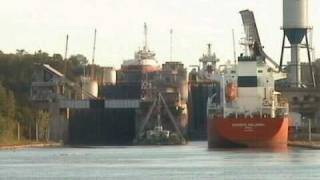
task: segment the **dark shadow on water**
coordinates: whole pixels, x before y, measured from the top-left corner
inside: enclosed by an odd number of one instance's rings
[[[67,145],[62,147],[71,148],[87,148],[98,149],[103,148],[114,149],[118,149],[135,148],[172,148],[176,147],[176,148],[185,146],[187,145]]]
[[[71,148],[89,148],[93,149],[106,148],[110,148],[121,149],[119,148],[123,149],[133,147],[132,145],[67,145],[64,147]]]

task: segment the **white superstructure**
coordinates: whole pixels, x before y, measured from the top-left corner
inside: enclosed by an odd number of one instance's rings
[[[203,54],[202,56],[199,60],[200,64],[198,67],[197,65],[195,66],[199,68],[197,69],[193,69],[190,73],[189,77],[189,81],[208,82],[213,82],[211,81],[215,80],[216,76],[215,72],[217,71],[217,64],[220,60],[217,58],[216,54],[211,52],[211,44],[208,44],[207,54]]]
[[[155,58],[155,53],[149,49],[148,44],[148,32],[147,25],[145,22],[144,26],[144,30],[145,42],[144,46],[142,50],[141,49],[134,53],[134,59],[126,60],[123,62],[122,66],[123,68],[134,67],[152,67],[155,69],[159,69],[160,67],[157,60]]]
[[[261,56],[257,56],[254,52],[249,56],[245,56],[241,55],[238,59],[238,64],[220,66],[218,74],[219,79],[214,86],[212,95],[208,100],[208,113],[212,115],[219,113],[225,117],[237,117],[241,116],[244,117],[265,116],[274,118],[274,117],[286,114],[288,108],[285,102],[278,97],[279,93],[274,90],[274,83],[277,77],[281,77],[269,67]]]
[[[115,84],[116,82],[116,70],[112,67],[106,67],[104,68],[103,69],[103,84]]]

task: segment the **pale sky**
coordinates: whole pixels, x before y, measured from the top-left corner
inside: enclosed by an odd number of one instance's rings
[[[199,58],[206,50],[206,44],[210,42],[213,46],[213,50],[221,60],[233,59],[232,36],[232,29],[235,29],[236,39],[237,44],[243,35],[242,21],[238,12],[245,9],[249,9],[254,11],[261,38],[266,51],[273,58],[278,61],[280,54],[282,35],[280,28],[282,24],[282,0],[21,0],[14,0],[6,1],[2,0],[0,11],[1,32],[0,37],[0,50],[14,53],[16,49],[26,49],[30,54],[40,49],[51,54],[56,53],[64,54],[66,33],[70,34],[69,49],[69,54],[82,54],[91,59],[94,28],[97,28],[96,64],[119,67],[123,59],[133,58],[134,53],[138,48],[143,46],[143,23],[147,22],[149,29],[149,40],[150,48],[156,52],[157,59],[161,62],[169,60],[170,53],[170,38],[169,31],[171,27],[174,31],[173,50],[174,59],[184,62],[186,65],[197,64]],[[320,48],[320,0],[313,0],[310,14],[312,24],[314,28],[314,44],[316,48]],[[241,53],[241,47],[237,45],[237,54]],[[316,56],[320,55],[317,49]]]

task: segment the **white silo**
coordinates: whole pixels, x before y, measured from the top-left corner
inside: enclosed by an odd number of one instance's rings
[[[103,70],[103,84],[115,84],[116,82],[116,72],[115,68],[111,67],[105,67]]]
[[[309,23],[309,0],[283,0],[283,28],[286,29],[305,29],[309,27],[310,26]]]
[[[98,97],[98,85],[97,81],[93,80],[89,79],[91,78],[86,77],[82,77],[81,80],[82,95],[82,99],[94,98]]]
[[[301,48],[306,48],[308,53],[308,57],[311,76],[313,79],[313,74],[311,64],[310,48],[309,46],[308,31],[310,30],[309,17],[309,0],[283,0],[283,29],[284,33],[282,47],[280,65],[280,70],[281,70],[283,59],[284,48],[286,48],[285,44],[285,40],[286,36],[290,43],[291,55],[291,59],[288,63],[288,82],[290,87],[301,87],[302,84],[301,79],[300,51]],[[305,45],[302,45],[302,41],[304,38],[306,42]]]

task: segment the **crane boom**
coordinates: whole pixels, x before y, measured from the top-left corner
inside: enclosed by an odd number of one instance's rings
[[[256,23],[255,19],[254,14],[252,11],[248,10],[247,10],[240,11],[240,13],[242,18],[245,34],[247,39],[251,40],[254,42],[258,43],[259,47],[260,54],[266,59],[277,69],[279,68],[279,66],[271,57],[267,55],[263,49],[260,38]]]

